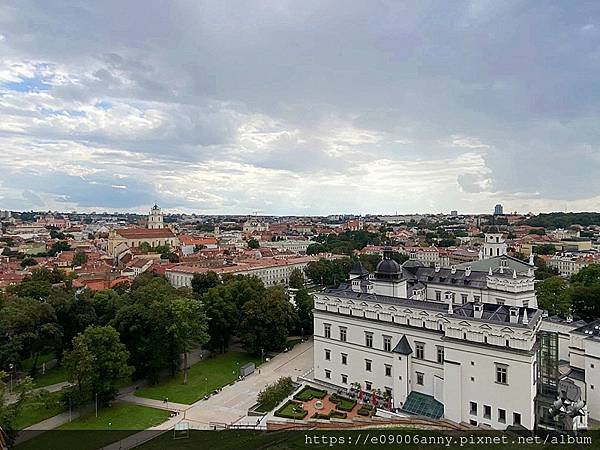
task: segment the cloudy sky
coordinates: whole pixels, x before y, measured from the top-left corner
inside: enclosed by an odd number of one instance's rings
[[[511,211],[600,210],[600,2],[451,1],[299,0],[243,1],[3,1],[0,5],[0,209],[109,210],[144,211],[155,201],[169,211],[206,213],[313,214],[345,213],[489,212],[498,201]]]

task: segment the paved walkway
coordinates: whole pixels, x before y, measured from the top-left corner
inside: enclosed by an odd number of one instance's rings
[[[172,402],[166,402],[159,400],[140,397],[135,396],[132,392],[124,395],[120,395],[118,399],[126,402],[159,409],[182,412],[190,408],[191,405]]]

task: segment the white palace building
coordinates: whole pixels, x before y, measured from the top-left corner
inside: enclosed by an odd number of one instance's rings
[[[581,329],[590,324],[543,321],[544,312],[538,308],[534,287],[534,269],[531,259],[529,264],[508,256],[495,237],[487,240],[481,260],[449,268],[427,267],[416,261],[408,261],[401,266],[391,258],[391,249],[384,250],[384,256],[374,273],[369,273],[357,262],[353,268],[348,283],[315,294],[314,321],[314,381],[338,389],[349,389],[358,383],[365,392],[388,392],[395,410],[501,430],[514,425],[531,429],[543,422],[538,416],[545,416],[546,423],[559,419],[548,418],[549,406],[560,397],[569,398],[579,411],[566,427],[586,427],[588,416],[600,420],[600,379],[600,335]],[[556,338],[542,348],[539,337],[547,332]],[[540,402],[540,385],[543,381],[545,389],[545,403]]]

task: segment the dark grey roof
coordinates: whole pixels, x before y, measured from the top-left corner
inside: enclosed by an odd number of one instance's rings
[[[348,274],[361,276],[368,275],[369,272],[367,271],[359,260],[355,260],[353,264],[351,270]]]
[[[362,292],[355,292],[348,288],[343,289],[341,284],[340,287],[327,289],[321,292],[322,295],[331,295],[355,301],[363,301],[391,305],[401,307],[411,307],[441,312],[444,312],[448,310],[447,304],[440,302],[408,299],[378,294],[369,294]]]
[[[408,340],[404,334],[398,343],[392,351],[392,352],[404,355],[409,355],[413,353],[413,351]]]
[[[575,333],[582,334],[588,337],[600,337],[600,320],[596,320],[586,324],[572,331]]]
[[[508,255],[502,255],[480,260],[463,263],[458,265],[457,268],[464,269],[470,265],[472,271],[477,272],[488,272],[490,266],[495,273],[500,267],[501,261],[505,260],[508,266],[505,272],[509,272],[512,274],[513,268],[519,273],[528,271],[530,268],[535,269],[534,265],[530,265],[526,262]]]
[[[571,367],[570,371],[566,374],[566,376],[574,380],[583,381],[585,382],[585,371],[582,369]]]
[[[479,305],[483,308],[481,320],[488,322],[503,323],[510,324],[510,309],[514,308],[518,309],[518,319],[517,323],[523,325],[523,314],[527,310],[528,322],[527,326],[531,326],[537,322],[541,317],[543,313],[542,310],[530,308],[514,307],[510,307],[502,305],[483,303],[475,304],[477,303],[470,302],[453,308],[453,316],[461,316],[473,319],[474,317],[475,305]]]
[[[384,259],[379,262],[376,268],[376,274],[399,274],[401,271],[400,265],[396,261],[392,259]]]

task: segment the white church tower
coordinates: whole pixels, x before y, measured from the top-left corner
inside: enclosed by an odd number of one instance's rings
[[[160,208],[155,204],[150,211],[148,218],[147,229],[160,229],[164,228],[163,218],[163,214]]]
[[[485,233],[485,240],[482,253],[480,251],[480,259],[487,259],[498,256],[502,256],[507,254],[507,245],[501,233]]]

